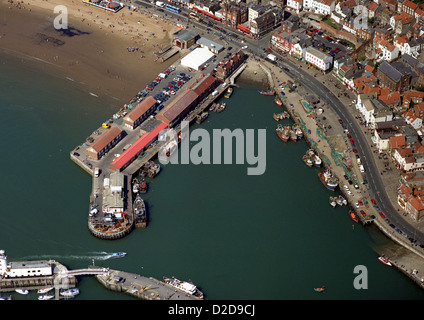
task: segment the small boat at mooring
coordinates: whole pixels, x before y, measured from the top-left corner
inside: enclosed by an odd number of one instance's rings
[[[378,258],[379,261],[385,264],[385,265],[392,266],[392,265],[389,260],[381,256]]]
[[[37,290],[37,293],[42,294],[44,294],[52,290],[54,288],[52,287],[45,287],[47,288],[42,288]]]
[[[276,96],[274,100],[274,101],[278,106],[282,106],[282,100]]]
[[[215,112],[219,113],[225,110],[226,106],[226,103],[220,103],[222,104],[218,104],[215,108]]]
[[[71,298],[79,294],[79,289],[75,288],[74,288],[60,292],[60,296],[61,295],[65,297]]]
[[[142,181],[140,183],[140,193],[144,194],[147,193],[147,184],[145,180],[146,179],[142,179]]]
[[[197,124],[201,124],[208,116],[208,112],[204,112],[202,113],[196,117],[196,122]]]
[[[260,94],[265,95],[274,95],[275,93],[275,91],[271,90],[268,90],[264,91],[258,91]]]
[[[16,292],[20,294],[26,295],[30,292],[28,290],[24,289],[15,289]]]
[[[233,90],[230,86],[227,90],[227,91],[224,96],[226,98],[230,98],[233,92]]]
[[[349,210],[349,215],[352,220],[356,222],[358,222],[358,218],[354,212],[353,210]]]

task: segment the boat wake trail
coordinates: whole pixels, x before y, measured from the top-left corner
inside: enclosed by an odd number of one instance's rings
[[[66,260],[101,260],[105,260],[109,259],[113,257],[113,254],[102,251],[103,252],[90,252],[86,254],[67,254],[69,255],[64,254],[58,255],[50,254],[40,255],[28,256],[19,258],[19,260],[59,260],[57,261]]]

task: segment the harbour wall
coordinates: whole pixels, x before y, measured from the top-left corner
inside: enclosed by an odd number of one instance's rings
[[[77,284],[77,280],[75,276],[61,277],[60,273],[68,270],[65,266],[55,261],[49,260],[51,261],[42,261],[47,262],[52,265],[53,274],[50,276],[24,277],[22,278],[0,278],[0,292],[8,292],[16,290],[14,289],[19,289],[36,290],[47,287],[65,287],[63,286],[71,287],[75,287]]]

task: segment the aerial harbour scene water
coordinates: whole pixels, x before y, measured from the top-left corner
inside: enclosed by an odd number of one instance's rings
[[[233,312],[253,316],[260,312],[257,300],[418,300],[424,299],[424,222],[422,120],[424,65],[420,49],[423,4],[411,2],[323,1],[320,6],[301,1],[154,1],[0,0],[0,105],[4,120],[3,209],[0,218],[0,298],[4,300],[169,300],[203,306],[198,300],[215,301],[245,300]],[[366,26],[355,24],[356,18],[365,14]],[[179,314],[178,307],[165,310],[169,314]],[[209,311],[225,314],[230,308]]]

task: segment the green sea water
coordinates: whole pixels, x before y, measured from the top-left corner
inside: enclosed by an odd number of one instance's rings
[[[208,299],[292,300],[297,299],[423,299],[423,291],[399,272],[380,263],[373,248],[388,242],[373,228],[353,223],[348,216],[346,207],[331,209],[327,200],[333,193],[324,188],[317,176],[318,169],[306,167],[301,160],[308,147],[307,142],[282,143],[275,134],[276,123],[271,114],[281,110],[270,97],[258,95],[257,88],[244,84],[236,88],[223,113],[212,113],[202,125],[192,125],[191,130],[200,127],[210,132],[214,129],[266,129],[266,172],[258,176],[247,176],[247,165],[162,165],[162,172],[153,180],[149,180],[149,190],[144,198],[148,206],[149,223],[147,229],[137,229],[123,239],[112,241],[99,240],[90,234],[87,227],[87,213],[92,178],[69,159],[69,151],[84,142],[85,138],[124,104],[110,97],[93,97],[80,85],[43,68],[41,64],[1,54],[0,59],[0,106],[3,132],[1,165],[2,177],[0,228],[0,248],[6,250],[9,260],[55,259],[72,269],[86,267],[93,262],[97,265],[153,277],[172,276],[185,280],[191,280],[202,289]],[[105,290],[93,277],[79,278],[80,300],[133,299],[126,295]],[[367,289],[358,290],[354,286],[355,274],[354,269],[358,264],[367,268]],[[129,254],[123,259],[110,259],[110,252],[124,251]],[[328,288],[325,294],[317,294],[312,288],[324,285]],[[15,299],[37,299],[34,292],[27,296],[13,295]]]

